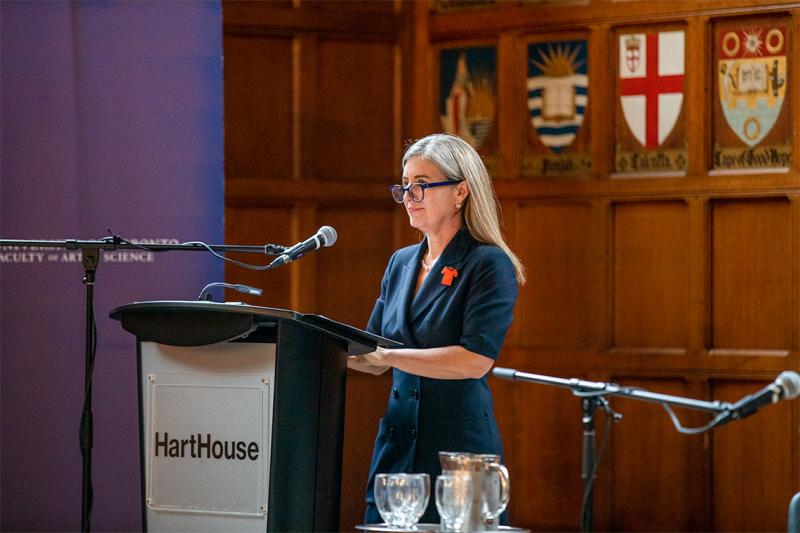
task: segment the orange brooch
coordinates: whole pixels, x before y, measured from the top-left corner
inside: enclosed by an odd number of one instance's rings
[[[442,279],[441,284],[447,286],[451,286],[454,278],[458,276],[458,271],[453,267],[448,266],[441,269]]]

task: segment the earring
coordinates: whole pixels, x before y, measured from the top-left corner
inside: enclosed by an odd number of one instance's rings
[[[460,209],[461,209],[462,205],[461,203],[456,203],[455,206],[457,210]]]

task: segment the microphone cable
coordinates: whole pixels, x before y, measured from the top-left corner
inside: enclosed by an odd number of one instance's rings
[[[268,270],[272,268],[271,264],[258,265],[244,262],[229,258],[215,251],[207,244],[201,241],[187,241],[179,244],[190,246],[196,246],[204,248],[214,256],[226,262],[245,268],[253,270],[262,271]],[[100,239],[119,244],[125,244],[145,251],[154,252],[166,252],[171,250],[153,249],[141,244],[132,242],[116,234],[114,234],[108,229],[110,236]],[[281,251],[286,247],[272,244],[266,244],[265,250]]]

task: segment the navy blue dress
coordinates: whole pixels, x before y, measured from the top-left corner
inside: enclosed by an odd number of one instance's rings
[[[448,245],[416,295],[414,293],[422,257],[427,251],[427,240],[396,251],[390,260],[382,281],[380,292],[366,330],[403,343],[406,348],[428,348],[459,345],[475,353],[496,359],[512,320],[518,289],[514,267],[506,254],[500,248],[477,242],[463,226]],[[372,457],[366,499],[365,524],[383,522],[374,504],[373,484],[376,473],[414,472],[431,474],[432,493],[434,480],[441,473],[438,451],[459,451],[502,455],[502,445],[493,409],[493,402],[486,378],[453,380],[426,378],[393,369],[393,382],[385,417],[381,419]],[[439,523],[433,496],[421,522]],[[447,266],[458,271],[449,286],[443,283],[447,277],[440,272]]]

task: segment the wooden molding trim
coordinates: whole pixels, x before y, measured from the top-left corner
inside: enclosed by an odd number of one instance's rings
[[[671,0],[668,4],[648,1],[633,1],[621,2],[601,1],[554,4],[534,4],[526,6],[503,4],[494,9],[485,9],[480,11],[480,26],[475,26],[476,12],[467,10],[461,11],[434,12],[431,16],[430,32],[432,41],[445,40],[469,36],[497,34],[502,31],[516,30],[534,33],[541,31],[558,31],[598,25],[627,25],[682,20],[699,16],[724,17],[752,14],[756,11],[760,14],[771,14],[788,11],[800,7],[799,3],[786,0],[756,2],[745,0],[718,0],[702,4],[692,0]]]
[[[589,199],[633,200],[660,199],[684,199],[691,195],[713,198],[789,197],[800,194],[800,175],[759,175],[693,178],[642,178],[619,180],[555,180],[551,181],[518,179],[495,181],[495,189],[499,200],[520,200],[577,201]],[[237,207],[312,201],[323,203],[374,202],[390,204],[391,200],[386,186],[394,181],[390,178],[353,182],[307,179],[264,179],[227,176],[226,181],[226,201],[228,205]]]
[[[341,36],[356,40],[382,40],[395,41],[400,25],[400,15],[393,13],[337,11],[322,11],[275,7],[268,2],[223,2],[223,28],[225,33],[265,34],[276,35],[293,35],[304,32],[311,32]]]

